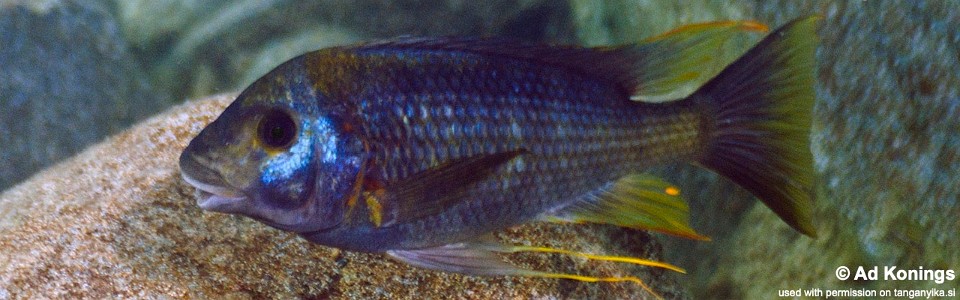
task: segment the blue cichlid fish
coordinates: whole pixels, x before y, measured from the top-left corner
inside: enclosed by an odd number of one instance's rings
[[[494,252],[537,251],[681,270],[669,264],[637,258],[596,255],[549,248],[497,244],[482,237],[496,230],[533,221],[590,222],[664,232],[685,237],[705,239],[688,226],[688,209],[677,188],[655,177],[638,173],[646,167],[669,161],[687,160],[719,173],[754,194],[796,230],[814,237],[811,216],[812,159],[808,144],[813,100],[815,18],[798,19],[773,32],[729,66],[712,68],[717,47],[735,32],[763,27],[753,22],[721,22],[689,26],[638,44],[595,48],[537,45],[492,39],[406,39],[318,50],[287,61],[249,86],[220,116],[192,140],[179,159],[183,178],[198,189],[198,204],[202,209],[246,216],[278,229],[295,232],[311,242],[353,251],[380,252],[419,267],[476,275],[518,275],[596,281],[641,281],[634,277],[598,277],[531,270],[501,262]]]

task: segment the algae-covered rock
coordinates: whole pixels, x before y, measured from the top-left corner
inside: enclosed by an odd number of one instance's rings
[[[194,189],[180,179],[177,158],[190,139],[228,104],[233,96],[219,96],[178,106],[88,149],[73,158],[44,171],[0,195],[0,298],[35,298],[40,297],[73,298],[187,297],[194,298],[343,298],[347,299],[534,298],[622,299],[650,297],[640,286],[630,283],[585,283],[563,280],[514,277],[473,277],[414,268],[388,259],[385,255],[348,252],[312,244],[290,233],[275,230],[247,218],[201,211],[195,204]],[[658,258],[663,250],[647,233],[604,226],[550,225],[529,225],[498,233],[498,237],[508,242],[541,245],[592,252]],[[612,276],[636,275],[666,297],[680,297],[675,277],[667,271],[546,255],[516,255],[507,258],[531,268]]]
[[[301,54],[323,48],[350,44],[360,42],[357,34],[342,28],[322,27],[311,30],[305,31],[296,35],[272,42],[263,46],[256,55],[249,55],[250,65],[246,67],[242,77],[237,82],[243,86],[248,85],[280,64]]]
[[[758,6],[757,13],[774,20],[782,20],[786,14],[818,13],[824,17],[820,33],[822,46],[818,52],[819,78],[815,130],[812,136],[821,185],[817,205],[817,225],[825,235],[816,240],[798,239],[793,243],[776,243],[782,236],[767,213],[751,211],[733,237],[732,246],[746,241],[774,251],[731,251],[726,258],[728,269],[714,280],[714,285],[738,286],[745,298],[767,296],[776,288],[799,287],[848,287],[878,289],[960,289],[960,279],[937,284],[934,280],[839,281],[833,273],[840,266],[856,267],[897,266],[901,269],[960,270],[960,224],[957,220],[960,210],[960,107],[960,45],[960,3],[952,1],[908,2],[837,2]],[[758,282],[755,277],[745,278],[750,273],[757,274],[766,269],[756,263],[784,260],[779,274],[793,274],[797,276],[766,276]]]
[[[248,84],[252,73],[259,71],[279,58],[288,59],[297,54],[333,45],[395,37],[402,35],[431,36],[504,36],[532,40],[571,41],[573,36],[568,7],[565,2],[540,0],[522,1],[497,0],[489,1],[432,0],[428,1],[386,1],[374,0],[340,1],[240,0],[214,1],[174,0],[117,0],[116,5],[125,31],[151,69],[151,73],[160,86],[176,98],[204,96],[218,91],[239,89]],[[287,55],[262,55],[278,49]]]
[[[960,287],[960,280],[938,284],[933,281],[840,281],[833,274],[839,266],[898,266],[902,269],[935,269],[960,271],[960,223],[956,222],[960,211],[960,90],[960,3],[953,1],[906,1],[896,2],[846,1],[676,2],[627,0],[619,1],[573,1],[580,39],[589,43],[624,43],[688,21],[753,19],[775,27],[802,16],[819,14],[820,20],[815,116],[811,138],[818,176],[814,221],[820,235],[816,240],[798,235],[747,193],[710,173],[684,166],[664,170],[682,188],[691,204],[694,228],[715,238],[712,243],[695,243],[673,240],[667,242],[666,251],[692,273],[682,282],[695,298],[772,298],[779,289],[816,288],[920,289]]]
[[[165,98],[154,94],[139,64],[129,52],[114,20],[105,6],[96,1],[78,0],[58,1],[0,1],[0,191],[10,186],[45,166],[71,155],[83,148],[143,118],[157,113],[166,107]]]

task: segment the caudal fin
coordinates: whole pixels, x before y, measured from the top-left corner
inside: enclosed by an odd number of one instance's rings
[[[815,33],[816,17],[809,17],[791,22],[772,33],[692,95],[692,99],[701,103],[708,111],[708,123],[704,127],[707,134],[706,149],[698,160],[701,164],[733,181],[756,196],[791,226],[806,235],[814,237],[816,233],[811,223],[813,171],[809,140],[812,107],[815,99],[813,88],[815,66],[814,57],[817,40]]]

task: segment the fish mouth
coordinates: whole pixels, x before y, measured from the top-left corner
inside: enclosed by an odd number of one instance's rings
[[[229,213],[234,213],[239,211],[245,203],[247,198],[242,191],[227,184],[221,174],[205,166],[197,157],[185,155],[181,157],[180,165],[182,178],[189,184],[197,189],[196,194],[197,203],[200,208],[205,210]]]
[[[227,212],[235,212],[238,207],[248,198],[238,190],[230,187],[208,184],[195,179],[186,173],[180,173],[187,183],[193,186],[197,189],[196,196],[198,206],[202,209],[210,211]]]

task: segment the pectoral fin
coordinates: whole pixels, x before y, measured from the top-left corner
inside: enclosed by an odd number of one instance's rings
[[[409,250],[389,250],[387,254],[405,263],[422,268],[472,275],[491,276],[520,276],[549,278],[568,279],[586,282],[634,282],[658,298],[662,298],[641,280],[633,276],[613,277],[598,277],[574,274],[537,271],[514,266],[505,262],[494,253],[538,252],[568,255],[594,260],[618,262],[657,267],[685,273],[681,268],[666,263],[631,257],[599,255],[545,247],[523,246],[512,246],[489,242],[480,242],[476,243],[458,243],[432,248]]]
[[[570,205],[545,215],[541,218],[548,221],[585,222],[609,224],[618,226],[663,232],[693,239],[706,240],[710,239],[697,233],[688,225],[689,215],[688,206],[680,195],[678,188],[652,175],[640,174],[626,176],[616,181],[607,184]]]
[[[376,205],[385,226],[393,222],[403,222],[437,214],[464,199],[468,195],[471,184],[486,178],[515,158],[526,152],[523,148],[512,151],[481,155],[451,161],[420,172],[400,181],[388,185],[381,191],[373,193],[376,197],[367,201]]]

